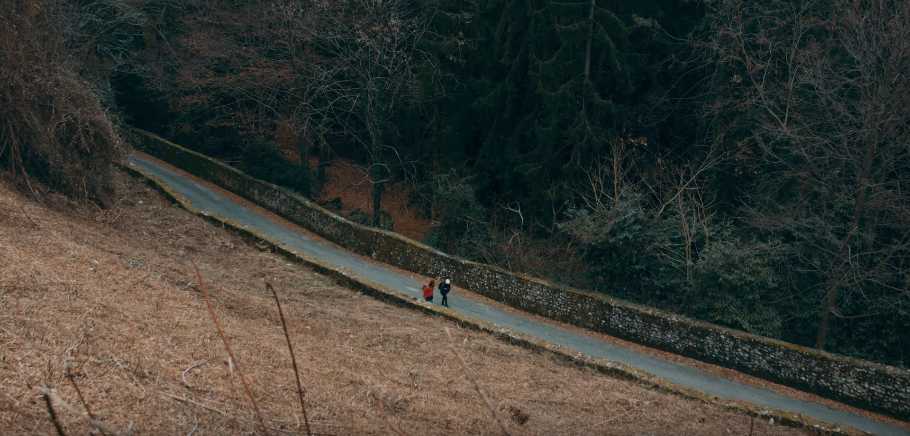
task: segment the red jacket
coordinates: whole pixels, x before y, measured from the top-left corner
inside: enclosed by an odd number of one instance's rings
[[[434,293],[433,287],[432,287],[427,284],[428,285],[424,285],[423,290],[423,292],[424,298],[428,298],[433,296],[433,291]]]

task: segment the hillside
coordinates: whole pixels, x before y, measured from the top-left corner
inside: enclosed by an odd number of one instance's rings
[[[352,211],[358,210],[366,214],[372,213],[371,193],[363,188],[369,183],[368,172],[362,167],[346,159],[336,158],[334,164],[326,169],[326,180],[321,197],[316,199],[322,204],[343,216],[350,217]],[[383,199],[382,206],[391,215],[395,231],[415,240],[422,241],[429,231],[432,223],[430,219],[420,217],[420,210],[410,202],[408,188],[404,182],[397,182],[386,187]]]
[[[65,401],[77,408],[81,404],[65,372],[68,366],[93,414],[108,427],[121,430],[133,423],[133,434],[262,434],[205,306],[194,284],[191,261],[198,263],[216,312],[274,434],[295,433],[301,419],[291,364],[273,300],[265,291],[266,279],[279,289],[301,370],[310,421],[316,434],[393,434],[376,407],[376,399],[383,401],[389,418],[408,434],[500,434],[497,426],[450,351],[444,329],[448,326],[475,376],[517,434],[683,434],[718,435],[750,433],[750,418],[720,408],[650,391],[507,344],[477,332],[460,330],[453,323],[379,302],[331,283],[328,279],[247,245],[235,236],[167,203],[155,192],[126,176],[116,175],[116,205],[103,213],[59,199],[45,207],[34,203],[2,184],[0,191],[0,435],[55,433],[37,386],[48,384]],[[78,417],[57,407],[66,434],[84,434],[91,429]],[[800,434],[797,430],[755,422],[754,434]]]

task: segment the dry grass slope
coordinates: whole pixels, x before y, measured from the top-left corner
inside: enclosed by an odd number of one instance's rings
[[[215,311],[238,362],[244,370],[271,434],[305,434],[295,377],[274,298],[265,286],[267,280],[278,289],[305,391],[306,408],[313,435],[395,434],[390,422],[407,435],[464,434],[502,435],[502,431],[457,359],[462,356],[496,412],[514,435],[665,435],[780,435],[805,433],[756,420],[754,430],[748,417],[706,404],[648,390],[502,342],[480,332],[459,329],[453,322],[382,303],[341,287],[322,276],[247,245],[237,237],[165,202],[157,193],[129,177],[117,175],[117,205],[106,212],[79,208],[60,200],[50,209],[34,204],[0,184],[0,435],[56,434],[39,386],[54,388],[49,394],[82,411],[81,395],[99,423],[115,432],[152,435],[264,434],[246,396],[235,366],[228,359],[198,286],[191,262],[198,264]],[[58,403],[54,406],[64,434],[86,434],[95,427]]]

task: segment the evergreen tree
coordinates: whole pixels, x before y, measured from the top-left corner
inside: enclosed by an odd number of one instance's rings
[[[592,2],[575,3],[546,0],[512,0],[491,3],[478,11],[478,15],[500,16],[492,37],[492,53],[498,64],[487,67],[489,90],[474,102],[478,111],[493,121],[477,157],[477,167],[484,173],[485,191],[516,200],[531,210],[532,221],[554,220],[553,211],[561,209],[568,196],[566,182],[577,174],[582,165],[604,151],[607,144],[628,121],[628,110],[621,104],[632,92],[632,71],[625,57],[629,48],[626,27],[614,11]]]

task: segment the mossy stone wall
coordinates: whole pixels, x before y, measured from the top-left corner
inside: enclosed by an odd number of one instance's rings
[[[253,178],[213,159],[186,149],[149,133],[137,130],[137,148],[153,156],[236,194],[353,252],[401,269],[430,277],[452,278],[457,284],[479,294],[518,309],[587,329],[734,369],[866,409],[885,413],[903,420],[910,420],[910,371],[828,353],[701,322],[574,289],[552,286],[546,282],[451,256],[395,233],[370,228],[348,221],[289,191]]]

